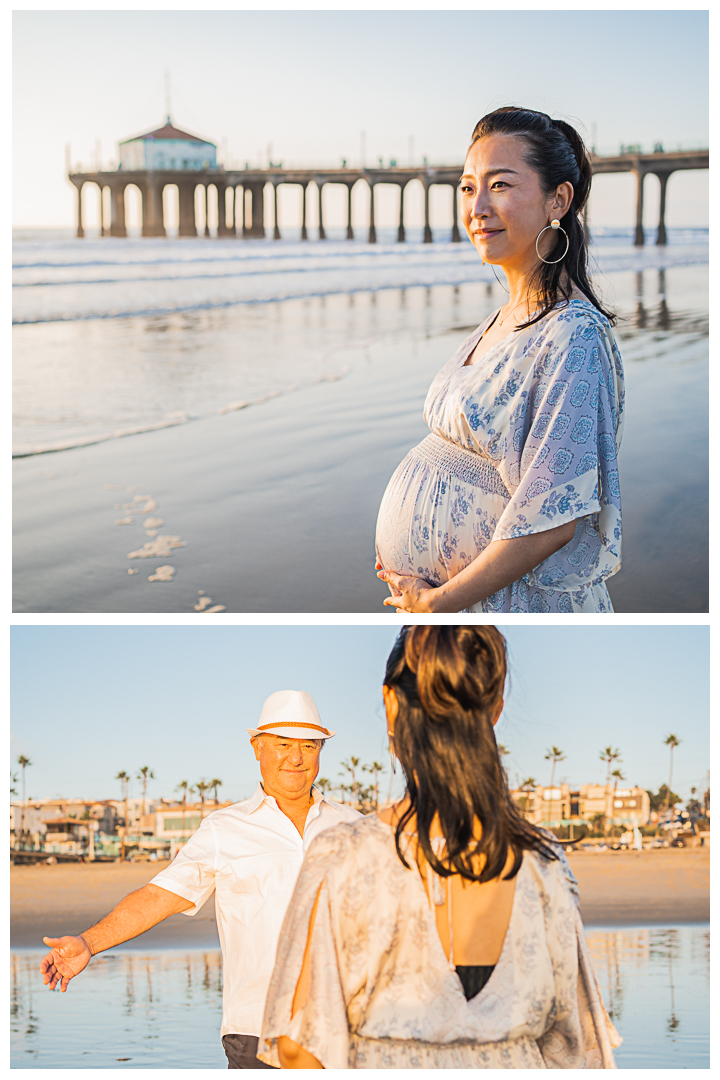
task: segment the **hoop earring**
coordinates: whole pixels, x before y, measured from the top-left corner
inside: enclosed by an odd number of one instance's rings
[[[562,227],[558,219],[554,219],[551,223],[542,230],[541,230],[536,239],[536,252],[538,257],[543,263],[550,264],[555,264],[560,262],[566,255],[569,249],[569,238],[567,233]],[[563,232],[566,238],[566,248],[560,258],[555,260],[545,260],[540,254],[538,248],[538,242],[541,236],[547,229],[558,230],[558,229]]]

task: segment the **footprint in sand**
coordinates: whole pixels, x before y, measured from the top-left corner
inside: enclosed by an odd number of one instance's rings
[[[164,565],[156,568],[155,574],[148,576],[148,581],[158,581],[165,582],[172,581],[176,572],[174,567],[169,565]]]
[[[158,505],[154,498],[150,495],[145,494],[143,495],[135,495],[131,503],[123,504],[123,509],[140,513],[149,514],[156,510]]]
[[[164,523],[162,519],[149,517],[143,523],[147,536],[153,538],[158,535],[159,528],[163,526]]]
[[[221,605],[213,605],[212,599],[205,595],[204,591],[200,590],[198,594],[200,598],[198,602],[194,607],[194,610],[198,612],[212,613],[221,612],[227,610],[225,606]]]
[[[128,559],[143,558],[161,558],[169,556],[173,550],[188,545],[179,536],[158,535],[158,531],[165,524],[162,518],[149,516],[143,522],[143,526],[149,539],[142,547],[128,553]],[[114,508],[134,511],[139,514],[150,514],[158,508],[158,503],[152,495],[146,493],[134,495],[132,502]],[[154,573],[148,577],[148,581],[170,582],[174,580],[176,568],[168,564],[156,567]],[[227,610],[223,605],[213,605],[211,599],[204,596],[204,591],[198,594],[204,598],[194,610],[204,612],[219,612]],[[135,521],[135,517],[128,513],[126,517],[115,521],[115,525],[132,525]],[[123,490],[119,485],[105,485],[105,490]],[[127,574],[134,575],[139,573],[138,569],[130,568]],[[135,492],[137,488],[130,487],[125,489],[130,493]]]
[[[155,539],[144,544],[143,548],[128,553],[128,558],[146,558],[167,557],[175,549],[180,547],[187,546],[185,541],[182,541],[180,537],[160,535],[155,538]]]

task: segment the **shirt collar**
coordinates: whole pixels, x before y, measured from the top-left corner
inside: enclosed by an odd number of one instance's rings
[[[264,801],[266,797],[266,794],[261,782],[258,782],[256,789],[252,796],[248,802],[248,812],[253,813]]]
[[[248,813],[252,813],[260,807],[265,800],[273,797],[267,795],[261,781],[260,781],[248,803]],[[314,805],[327,800],[321,790],[317,787],[313,785],[312,792]]]

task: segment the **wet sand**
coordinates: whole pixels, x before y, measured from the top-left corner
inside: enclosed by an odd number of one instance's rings
[[[15,612],[184,612],[193,616],[202,594],[211,599],[202,615],[219,608],[239,612],[393,612],[381,606],[387,591],[373,573],[376,513],[389,478],[408,450],[428,434],[421,413],[428,384],[470,331],[471,325],[423,333],[418,319],[418,332],[403,332],[332,354],[338,371],[347,362],[348,374],[337,381],[316,383],[249,408],[91,446],[15,460]],[[625,322],[618,334],[627,370],[628,418],[620,455],[624,517],[623,568],[608,586],[619,612],[701,612],[707,610],[708,516],[707,512],[706,373],[707,344],[701,300],[707,269],[693,267],[667,272],[667,286],[677,305],[676,313],[667,312],[660,282],[652,278],[653,293],[634,309],[635,274],[611,275],[618,298],[625,297]],[[168,537],[161,557],[128,559],[155,538]],[[144,495],[162,526],[147,528],[147,515],[131,505]],[[175,569],[156,576],[159,565]]]
[[[571,864],[580,884],[583,919],[587,925],[605,926],[673,924],[709,921],[709,848],[685,850],[608,853],[593,855],[571,853]],[[11,947],[42,947],[42,937],[81,933],[108,912],[123,896],[147,883],[166,863],[151,864],[66,864],[11,867]],[[126,946],[146,949],[169,947],[218,947],[213,899],[194,917],[177,914]]]

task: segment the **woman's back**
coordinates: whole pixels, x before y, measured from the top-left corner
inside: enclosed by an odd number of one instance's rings
[[[388,659],[383,689],[391,751],[400,763],[407,787],[403,801],[385,811],[326,831],[309,846],[284,925],[267,1002],[259,1058],[272,1065],[296,1062],[289,1067],[382,1068],[542,1068],[613,1067],[608,1025],[584,946],[574,878],[557,841],[522,817],[510,793],[493,729],[502,711],[507,668],[504,638],[494,626],[416,626],[403,628]]]
[[[499,958],[510,920],[517,877],[506,878],[514,864],[514,855],[510,851],[502,876],[487,882],[471,881],[456,874],[446,879],[439,878],[428,865],[421,852],[414,851],[414,861],[423,883],[428,900],[434,908],[438,935],[448,961],[458,967],[494,966]],[[401,810],[392,805],[378,813],[379,820],[395,829]],[[430,832],[440,854],[443,849],[443,840],[439,823],[435,823]],[[411,825],[406,833],[412,853],[415,837]],[[484,860],[480,857],[475,860],[475,871],[480,874]]]
[[[497,952],[499,934],[492,935],[493,952],[472,952],[468,940],[462,959],[478,964],[492,956],[495,970],[479,994],[467,1001],[461,981],[448,958],[422,878],[413,859],[411,842],[404,847],[408,868],[397,857],[393,827],[376,815],[328,830],[310,846],[281,937],[275,974],[269,991],[260,1057],[276,1065],[275,1039],[287,1033],[329,1068],[515,1068],[582,1067],[584,1058],[598,1060],[597,1042],[588,1015],[578,1008],[578,914],[572,876],[564,859],[548,860],[536,852],[526,851],[514,884],[505,934]],[[308,945],[312,981],[304,1005],[292,1015],[292,1002]],[[493,892],[492,883],[478,887],[468,908],[471,922]],[[307,925],[317,900],[310,944]]]

